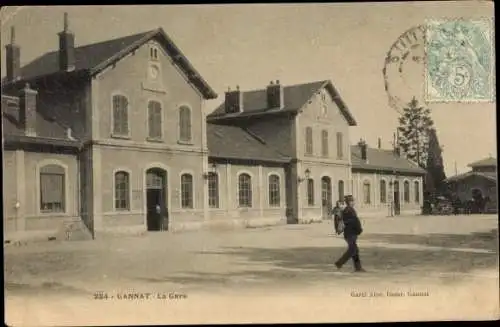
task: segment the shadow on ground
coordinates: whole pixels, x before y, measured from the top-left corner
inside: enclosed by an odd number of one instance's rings
[[[464,248],[481,249],[493,251],[498,251],[498,229],[492,229],[488,232],[476,232],[468,234],[435,234],[419,235],[397,234],[370,234],[362,235],[361,239],[364,240],[385,242],[395,244],[414,244],[428,246],[455,248]]]
[[[302,284],[335,277],[354,279],[358,278],[379,280],[390,279],[394,277],[410,279],[436,273],[456,273],[451,276],[439,278],[444,283],[463,278],[460,276],[473,270],[492,269],[498,269],[498,252],[484,253],[461,251],[454,251],[450,249],[428,249],[424,247],[417,250],[370,246],[359,250],[364,267],[369,271],[365,274],[351,274],[352,269],[350,261],[342,270],[344,274],[336,272],[333,263],[342,253],[343,248],[323,247],[267,248],[253,248],[231,247],[215,252],[202,252],[203,255],[223,255],[236,256],[248,264],[243,264],[243,268],[254,265],[261,266],[263,270],[246,270],[223,273],[189,272],[161,278],[141,280],[153,283],[170,282],[180,284],[215,285],[230,285],[236,283],[294,283],[298,282]],[[447,235],[437,234],[430,236],[422,236],[393,234],[367,235],[363,238],[383,240],[393,243],[405,244],[413,243],[452,248],[456,247],[492,249],[497,249],[497,238],[496,230],[486,233],[476,233],[468,235]]]

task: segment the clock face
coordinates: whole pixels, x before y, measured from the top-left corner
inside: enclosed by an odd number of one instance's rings
[[[159,75],[159,71],[158,67],[154,66],[150,66],[149,70],[149,74],[152,79],[157,79],[158,75]]]

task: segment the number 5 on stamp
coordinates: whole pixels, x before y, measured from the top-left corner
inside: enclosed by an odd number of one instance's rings
[[[431,20],[427,22],[426,34],[425,99],[428,102],[494,102],[494,63],[493,32],[491,19],[456,19],[454,20]]]

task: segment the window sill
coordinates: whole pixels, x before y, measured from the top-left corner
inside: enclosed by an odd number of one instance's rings
[[[72,216],[67,212],[53,212],[45,211],[42,211],[38,212],[38,217],[65,217]]]
[[[195,144],[191,141],[185,141],[179,140],[176,142],[180,145],[187,145],[191,146]]]
[[[110,136],[111,138],[118,139],[129,140],[131,139],[130,135],[121,135],[112,133]]]
[[[147,137],[146,140],[147,142],[158,143],[164,143],[164,140],[161,138],[155,138]]]

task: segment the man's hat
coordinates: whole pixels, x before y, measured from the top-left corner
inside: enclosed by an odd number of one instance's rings
[[[354,199],[352,195],[346,195],[344,198],[344,199],[346,202],[350,201],[354,201]]]

